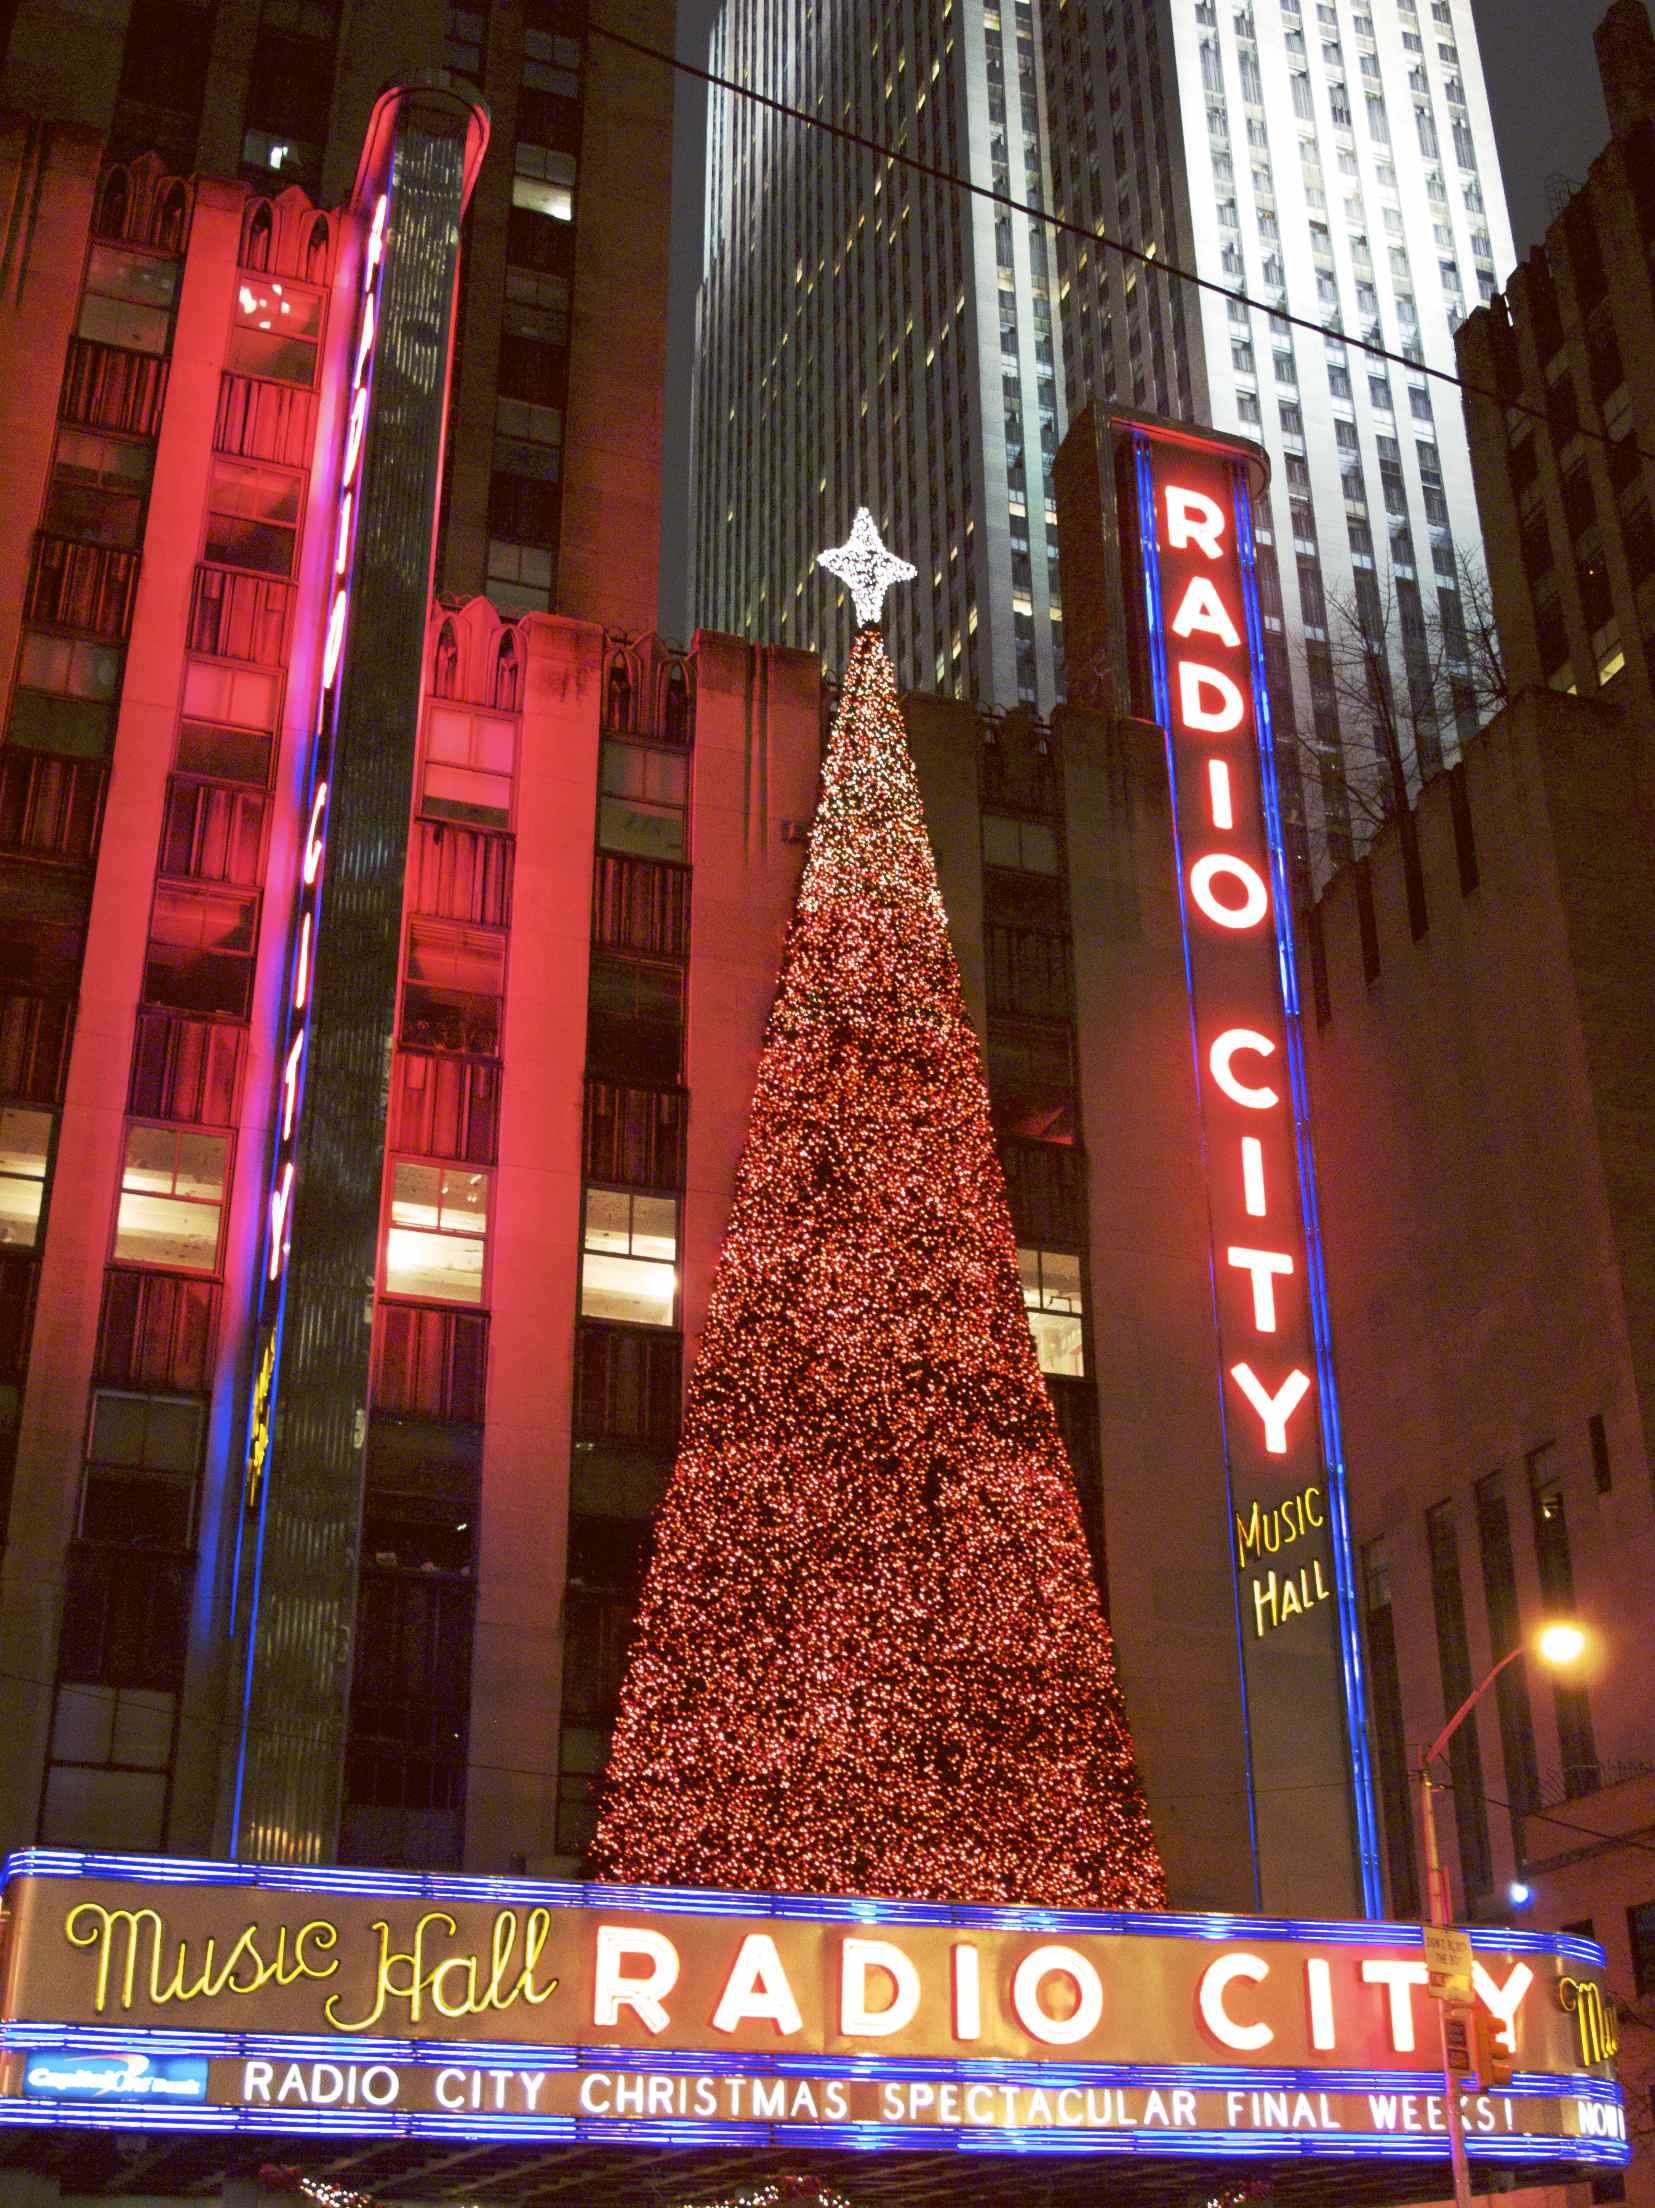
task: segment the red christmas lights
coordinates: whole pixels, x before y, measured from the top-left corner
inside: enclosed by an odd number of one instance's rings
[[[996,1902],[1155,1908],[1165,1894],[1068,1465],[1028,1328],[977,1042],[968,1021],[889,659],[873,626],[854,643],[699,1357],[689,1390],[682,1447],[658,1523],[594,1849],[601,1875],[632,1882]]]

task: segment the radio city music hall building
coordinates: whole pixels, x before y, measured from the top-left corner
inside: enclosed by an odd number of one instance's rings
[[[224,2165],[216,2112],[258,2113],[266,2086],[290,2134],[394,2138],[399,2190],[423,2185],[407,2139],[470,2138],[470,2025],[440,2062],[406,2016],[416,2078],[363,2088],[335,2124],[310,2074],[345,2010],[240,2012],[281,1929],[228,1859],[289,1867],[298,1892],[455,1904],[468,1939],[495,1881],[512,1940],[562,1936],[588,1836],[651,1514],[665,1482],[814,800],[825,702],[815,661],[710,635],[678,654],[628,626],[430,598],[458,226],[484,150],[482,112],[444,84],[406,84],[376,106],[348,206],[103,161],[92,133],[9,141],[34,223],[13,245],[7,431],[26,487],[0,522],[13,671],[4,726],[6,1344],[12,1469],[0,1616],[4,1778],[18,1915],[41,1928],[11,1984],[56,2036],[9,2041],[20,2106],[31,2049],[62,2074],[2,2151],[72,2190],[109,2138],[76,2127],[74,2080],[118,2031],[166,2035],[164,1951],[135,1955],[132,1996],[62,1977],[94,1916],[174,1878],[240,1979],[202,1982],[201,2032],[303,2041],[299,2084],[141,2039],[202,2104],[146,2180],[163,2190]],[[1366,1558],[1362,1479],[1341,1476],[1333,1364],[1344,1176],[1326,1178],[1320,1234],[1305,1139],[1307,1082],[1337,1081],[1338,1022],[1297,1013],[1280,840],[1254,760],[1260,653],[1246,529],[1248,452],[1116,421],[1090,451],[1092,538],[1070,554],[1124,679],[1045,727],[920,698],[905,707],[953,930],[985,1051],[1033,1326],[1109,1593],[1134,1731],[1178,1911],[1233,1911],[1241,1967],[1190,1979],[1207,2040],[1116,2043],[1117,2091],[1193,2094],[1176,2126],[1216,2143],[1299,2121],[1245,2106],[1242,1984],[1322,1985],[1318,1927],[1351,1954],[1327,2001],[1367,2002],[1358,2036],[1294,2050],[1296,2073],[1340,2055],[1366,2095],[1423,2072],[1408,1937],[1363,1932],[1401,1892],[1391,1704]],[[1619,2112],[1600,2054],[1568,2040],[1564,2002],[1535,1989],[1531,2081],[1541,2110],[1488,2117],[1510,2166],[1616,2173]],[[839,1951],[840,2008],[799,2014],[819,2121],[1040,2129],[1050,2110],[834,2099],[857,2053]],[[1362,2142],[1304,2197],[1420,2197],[1428,2114],[1355,2117],[1312,2099],[1300,2142]],[[790,1985],[827,1965],[798,1962],[759,1904],[730,1954],[674,1949],[674,1967],[743,2029],[781,1996],[744,1941],[771,1940]],[[613,2080],[549,2094],[547,2125],[663,2123],[687,2150],[774,2106],[633,2105]],[[645,1941],[581,1989],[597,2044],[664,2002]],[[1600,1985],[1589,1947],[1488,1933],[1495,2002],[1517,1976]],[[1035,1947],[992,2045],[1015,2066],[1056,2017]],[[498,1911],[474,1930],[495,1963],[492,2000],[462,1953],[399,1968],[504,2013]],[[372,1930],[318,1899],[302,1919],[371,1954]],[[920,1985],[912,2060],[955,2062]],[[1143,2099],[1056,2119],[1148,2135]],[[1174,715],[1197,743],[1169,783],[1161,728]],[[1176,1918],[1165,1937],[1211,1939],[1213,1920]],[[1334,907],[1321,943],[1338,1003]],[[546,1986],[514,1975],[519,2015]]]

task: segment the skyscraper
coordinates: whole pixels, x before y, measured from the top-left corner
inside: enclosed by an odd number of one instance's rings
[[[962,691],[996,704],[1053,700],[1062,662],[1051,464],[1060,431],[1050,241],[1041,227],[715,87],[709,114],[706,237],[696,382],[692,615],[709,626],[819,649],[831,644],[831,605],[812,578],[815,552],[863,500],[920,571],[911,620],[893,644],[904,685]],[[814,9],[786,0],[727,0],[712,36],[712,70],[949,172],[970,174],[1032,204],[1045,193],[1044,129],[1034,19],[1026,0],[1002,9],[968,0],[899,0],[874,21],[847,4]]]
[[[1441,383],[1280,319],[1288,313],[1453,374],[1453,327],[1511,262],[1511,241],[1468,0],[1092,0],[1031,0],[887,11],[871,39],[855,10],[799,11],[779,0],[726,0],[713,39],[714,72],[1211,281],[1207,292],[1083,239],[923,178],[730,92],[713,92],[697,410],[695,612],[718,626],[818,645],[807,552],[856,490],[873,499],[921,567],[916,635],[898,669],[905,681],[971,689],[990,704],[1049,695],[1062,678],[1062,633],[1048,467],[1055,439],[1087,399],[1210,423],[1257,439],[1273,460],[1263,559],[1274,692],[1291,703],[1288,766],[1311,762],[1310,789],[1286,793],[1336,859],[1394,799],[1364,699],[1364,638],[1379,634],[1406,765],[1430,773],[1477,717],[1469,697],[1455,705],[1461,572],[1480,542],[1459,402]],[[1224,299],[1222,289],[1245,290],[1265,312]]]
[[[1510,264],[1513,253],[1469,0],[1068,0],[1041,10],[1055,210],[1072,221],[1282,311],[1260,312],[1059,232],[1055,257],[1068,410],[1090,395],[1235,431],[1261,442],[1272,459],[1270,542],[1260,545],[1266,630],[1284,736],[1286,763],[1310,783],[1298,801],[1336,859],[1393,800],[1372,723],[1393,706],[1367,706],[1364,638],[1380,637],[1404,764],[1431,773],[1478,717],[1460,674],[1458,592],[1480,543],[1465,430],[1456,394],[1416,370],[1455,371],[1453,329]],[[1285,313],[1386,347],[1410,365],[1391,364],[1281,319]]]

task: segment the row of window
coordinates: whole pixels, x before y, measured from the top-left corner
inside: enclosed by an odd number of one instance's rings
[[[1560,1674],[1551,1679],[1559,1762],[1549,1773],[1539,1766],[1527,1675],[1516,1663],[1496,1683],[1496,1706],[1515,1861],[1523,1862],[1522,1820],[1548,1799],[1571,1798],[1593,1791],[1603,1782],[1586,1688]],[[1402,1912],[1415,1906],[1417,1893],[1387,1542],[1380,1538],[1364,1545],[1360,1561],[1372,1674],[1379,1771],[1385,1801],[1387,1847],[1393,1904]],[[1524,1630],[1511,1502],[1506,1475],[1498,1469],[1475,1482],[1473,1511],[1490,1653],[1497,1661],[1521,1645]],[[1425,1524],[1433,1618],[1444,1708],[1459,1707],[1475,1686],[1461,1568],[1458,1507],[1448,1500],[1429,1509]],[[1572,1614],[1577,1599],[1567,1510],[1558,1447],[1549,1443],[1526,1454],[1524,1472],[1540,1601],[1547,1615]],[[1477,1730],[1463,1726],[1450,1747],[1460,1865],[1467,1905],[1489,1890],[1493,1875],[1486,1791]],[[1604,1420],[1596,1413],[1587,1423],[1594,1485],[1601,1494],[1613,1486]]]

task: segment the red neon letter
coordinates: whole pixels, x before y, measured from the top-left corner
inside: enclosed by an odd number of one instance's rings
[[[856,2036],[888,2036],[906,2028],[917,2014],[921,1997],[920,1975],[910,1956],[892,1942],[847,1935],[841,1950],[840,2032]],[[893,1997],[888,2005],[877,2010],[868,2006],[868,1971],[881,1971],[892,1980]]]
[[[955,1945],[952,1951],[953,2011],[954,2036],[958,2041],[980,2040],[982,2029],[981,1984],[981,1955],[976,1947],[964,1943]]]
[[[1171,626],[1172,633],[1184,639],[1198,632],[1211,635],[1230,648],[1239,648],[1241,639],[1211,579],[1198,574],[1192,576]]]
[[[311,926],[311,917],[308,911],[301,916],[301,931],[297,957],[293,1005],[295,1011],[303,1010],[307,999],[309,975],[309,949]]]
[[[711,2021],[714,2030],[729,2035],[747,2021],[771,2021],[781,2036],[789,2036],[802,2031],[802,2018],[773,1937],[764,1933],[751,1933],[743,1940]]]
[[[1273,1054],[1276,1046],[1269,1038],[1252,1030],[1236,1028],[1222,1032],[1212,1045],[1209,1057],[1210,1070],[1217,1085],[1231,1100],[1248,1109],[1263,1110],[1276,1106],[1280,1101],[1278,1093],[1269,1086],[1244,1084],[1233,1071],[1233,1059],[1245,1052],[1265,1057]]]
[[[306,885],[315,883],[322,852],[321,822],[328,795],[328,784],[324,781],[319,784],[314,797],[303,865],[303,880]]]
[[[1415,2046],[1411,1988],[1428,1983],[1429,1972],[1425,1963],[1386,1958],[1368,1958],[1361,1964],[1364,1983],[1385,1985],[1388,1989],[1390,2031],[1394,2050],[1399,2053],[1412,2052]]]
[[[375,308],[373,295],[370,291],[365,298],[353,376],[353,389],[361,386],[364,372],[373,345],[375,333]]]
[[[330,688],[336,675],[343,642],[347,604],[347,595],[342,586],[336,592],[330,612],[324,650],[322,673],[322,686],[324,693]]]
[[[1012,2005],[1018,2021],[1028,2036],[1050,2045],[1071,2045],[1092,2035],[1102,2020],[1104,2001],[1102,1982],[1090,1958],[1069,1945],[1046,1945],[1029,1952],[1016,1967],[1012,1983]],[[1066,2019],[1054,2019],[1039,2002],[1039,1991],[1046,1977],[1055,1974],[1067,1975],[1076,1989],[1077,2003],[1074,2013]]]
[[[367,267],[370,278],[380,259],[383,249],[383,234],[387,210],[387,195],[383,194],[378,199],[372,220],[368,244]]]
[[[674,1944],[663,1935],[649,1930],[601,1925],[597,1933],[594,1997],[594,2025],[617,2026],[622,2008],[630,2008],[652,2034],[662,2033],[670,2021],[663,1997],[673,1989],[680,1972],[680,1959]],[[646,1960],[650,1968],[642,1975],[625,1975],[620,1966],[626,1958]]]
[[[1217,925],[1237,931],[1255,927],[1266,917],[1269,907],[1268,891],[1260,874],[1247,862],[1231,854],[1219,853],[1203,856],[1193,865],[1190,875],[1190,892],[1202,912]],[[1241,903],[1234,905],[1222,903],[1215,893],[1215,882],[1228,879],[1241,886]]]
[[[305,1038],[303,1029],[295,1039],[284,1067],[283,1082],[284,1101],[281,1139],[285,1142],[291,1135],[295,1113],[297,1077]]]
[[[1167,543],[1170,550],[1182,550],[1193,544],[1210,560],[1222,558],[1221,543],[1227,517],[1219,504],[1207,495],[1170,484],[1166,491]]]
[[[367,398],[366,390],[359,390],[354,400],[348,427],[346,451],[341,480],[342,489],[350,486],[353,481],[363,439]]]
[[[1255,1325],[1260,1332],[1273,1332],[1278,1329],[1273,1284],[1274,1277],[1290,1276],[1295,1270],[1292,1256],[1285,1254],[1233,1246],[1227,1249],[1227,1261],[1231,1267],[1247,1271],[1252,1279]]]
[[[273,1281],[278,1277],[285,1254],[284,1235],[294,1173],[293,1163],[289,1159],[271,1199],[271,1241],[268,1276]]]
[[[1244,1136],[1241,1141],[1243,1186],[1245,1207],[1251,1217],[1265,1217],[1267,1210],[1263,1164],[1262,1145],[1257,1137]]]
[[[1185,660],[1178,663],[1179,714],[1186,729],[1219,735],[1231,733],[1241,725],[1245,712],[1243,694],[1232,678],[1221,670],[1198,662]],[[1215,692],[1219,702],[1215,707],[1203,703],[1203,691]]]
[[[1536,1979],[1530,1966],[1520,1962],[1515,1964],[1503,1987],[1497,1984],[1481,1960],[1473,1957],[1473,1982],[1476,1995],[1498,2022],[1497,2040],[1510,2052],[1516,2052],[1516,2022],[1517,2012],[1526,1994]]]
[[[1227,831],[1234,827],[1233,804],[1228,763],[1220,759],[1212,759],[1208,768],[1211,817],[1216,828]]]
[[[1238,2051],[1251,2052],[1267,2046],[1276,2038],[1272,2027],[1265,2023],[1241,2024],[1228,2015],[1223,1998],[1230,1985],[1238,1980],[1259,1984],[1269,1976],[1269,1966],[1261,1956],[1243,1952],[1220,1958],[1207,1967],[1198,1984],[1197,2000],[1202,2023],[1221,2045]]]
[[[343,575],[347,558],[353,498],[351,490],[347,487],[341,501],[334,570],[335,577]]]
[[[1267,1392],[1249,1365],[1243,1362],[1231,1368],[1231,1376],[1263,1423],[1267,1453],[1282,1455],[1287,1454],[1287,1425],[1295,1410],[1309,1391],[1310,1381],[1301,1370],[1293,1368],[1273,1397]]]
[[[1305,1965],[1311,2039],[1312,2046],[1319,2051],[1330,2051],[1336,2047],[1335,2017],[1332,1997],[1330,1964],[1324,1957],[1309,1957]]]

